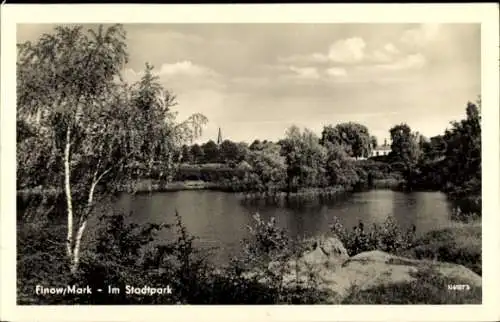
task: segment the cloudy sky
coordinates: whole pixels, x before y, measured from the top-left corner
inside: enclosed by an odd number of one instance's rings
[[[474,101],[480,93],[480,26],[475,24],[420,25],[416,24],[156,24],[126,24],[130,61],[123,73],[131,82],[140,78],[145,62],[153,64],[163,84],[177,95],[179,116],[184,118],[195,112],[201,112],[210,119],[201,140],[216,139],[218,126],[222,128],[223,137],[236,141],[252,142],[255,138],[276,140],[283,136],[285,129],[292,124],[311,129],[320,134],[323,125],[349,121],[362,122],[382,143],[392,125],[404,122],[428,137],[442,133],[450,121],[462,118],[467,100]],[[18,25],[17,34],[18,42],[37,39],[41,33],[51,31],[52,25]]]

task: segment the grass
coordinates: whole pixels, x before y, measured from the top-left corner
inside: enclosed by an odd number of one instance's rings
[[[431,259],[446,262],[456,263],[464,266],[470,269],[480,275],[482,274],[482,245],[481,241],[482,231],[480,222],[475,222],[471,223],[457,223],[447,228],[429,232],[415,241],[414,246],[402,253],[403,256],[419,259]]]
[[[381,285],[375,288],[367,290],[361,290],[353,288],[348,296],[343,300],[342,304],[361,304],[365,305],[376,304],[482,304],[482,289],[480,288],[471,286],[471,290],[449,290],[447,285],[454,284],[464,284],[459,279],[451,279],[442,275],[438,272],[429,267],[414,274],[415,281],[401,283],[397,283],[389,285]]]

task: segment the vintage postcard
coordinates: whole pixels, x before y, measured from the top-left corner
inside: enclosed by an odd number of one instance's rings
[[[283,321],[379,320],[494,320],[500,316],[495,300],[498,295],[498,166],[498,7],[494,5],[252,5],[36,6],[6,5],[2,7],[1,206],[2,230],[2,320],[145,320],[236,319]]]

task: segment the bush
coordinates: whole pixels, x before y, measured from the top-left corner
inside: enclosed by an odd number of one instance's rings
[[[202,180],[208,182],[222,182],[225,180],[231,180],[235,177],[242,180],[247,170],[243,168],[233,167],[223,164],[204,164],[202,165],[184,165],[180,167],[176,175],[175,181],[198,180]]]
[[[18,224],[17,235],[17,300],[19,304],[50,304],[60,302],[64,302],[62,296],[52,295],[50,297],[36,296],[35,291],[37,285],[56,287],[65,287],[68,283],[70,279],[66,256],[64,252],[64,247],[66,232],[63,226],[52,227],[46,221],[40,222],[24,224]]]
[[[242,241],[244,249],[242,257],[234,260],[233,267],[238,267],[244,271],[246,276],[251,276],[251,279],[259,284],[264,284],[271,291],[273,304],[311,304],[326,303],[329,294],[323,290],[318,289],[318,282],[313,276],[306,282],[295,281],[286,283],[284,280],[284,276],[291,273],[291,269],[288,265],[288,262],[293,259],[297,259],[305,250],[306,244],[304,240],[298,241],[293,240],[287,235],[285,231],[277,226],[274,217],[267,221],[263,220],[258,213],[254,217],[254,225],[248,227],[250,231],[251,237]]]
[[[415,226],[405,232],[400,228],[392,217],[388,217],[382,225],[377,224],[373,224],[371,229],[366,229],[362,221],[351,230],[345,228],[335,216],[333,224],[330,227],[331,231],[339,238],[348,252],[349,256],[353,256],[362,252],[375,250],[379,250],[391,253],[397,253],[412,246],[415,238]]]

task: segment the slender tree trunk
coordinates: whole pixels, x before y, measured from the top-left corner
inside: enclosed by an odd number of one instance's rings
[[[97,170],[94,175],[88,197],[87,206],[85,212],[81,218],[82,219],[78,229],[72,254],[71,263],[71,272],[75,274],[78,269],[80,260],[80,256],[81,242],[88,220],[88,218],[93,208],[93,198],[97,185],[100,181],[110,170],[110,168],[102,173],[98,178],[97,175]]]
[[[68,257],[72,260],[73,228],[73,211],[71,190],[70,179],[70,148],[71,130],[69,126],[66,132],[66,144],[64,154],[64,164],[65,186],[65,191],[67,203],[67,232],[66,249]]]
[[[78,269],[80,257],[81,240],[87,224],[87,219],[84,219],[82,223],[81,223],[77,233],[75,243],[72,262],[71,271],[74,275]]]

